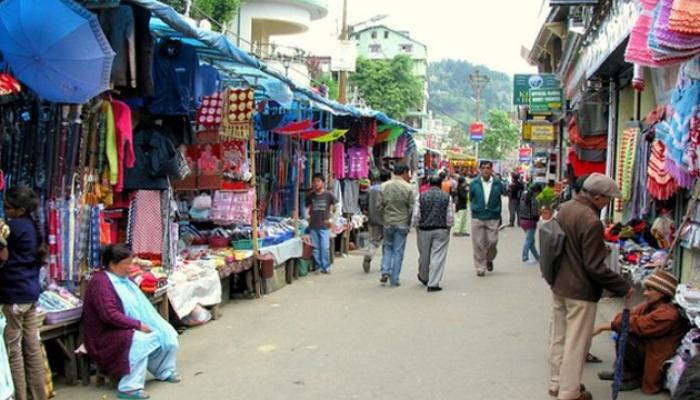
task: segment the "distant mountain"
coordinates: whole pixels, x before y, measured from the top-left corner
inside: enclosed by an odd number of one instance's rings
[[[476,65],[464,60],[445,59],[438,62],[430,63],[428,69],[430,99],[428,108],[433,111],[434,117],[443,119],[444,124],[455,126],[460,126],[460,130],[466,130],[469,124],[475,120],[475,96],[469,80],[469,75],[478,69],[480,73],[489,77],[490,81],[482,91],[481,114],[482,121],[487,117],[489,109],[511,110],[512,82],[512,77],[504,73],[492,70],[482,65]]]

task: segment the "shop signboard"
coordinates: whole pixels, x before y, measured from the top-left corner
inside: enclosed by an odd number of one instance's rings
[[[561,84],[554,74],[514,74],[514,84],[513,105],[529,105],[530,90],[545,89],[559,89]]]
[[[555,139],[555,129],[554,125],[550,124],[533,124],[531,127],[531,140],[534,142],[553,142]]]
[[[470,140],[474,142],[481,142],[483,141],[484,133],[484,124],[480,122],[475,122],[470,125]]]
[[[563,102],[563,92],[561,88],[557,88],[553,89],[549,88],[550,89],[531,89],[529,96],[529,112],[541,114],[543,113],[548,114],[555,110],[561,110]]]
[[[521,164],[525,164],[530,163],[530,162],[532,158],[532,148],[528,147],[523,147],[519,149],[519,161]]]

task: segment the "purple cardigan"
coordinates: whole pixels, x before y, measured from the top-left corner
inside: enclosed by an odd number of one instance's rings
[[[104,373],[116,378],[121,378],[130,372],[128,356],[132,342],[134,331],[140,329],[140,322],[126,315],[121,301],[109,278],[105,272],[100,271],[93,275],[88,285],[84,298],[83,313],[82,320],[84,324],[85,336],[85,344],[90,357]]]

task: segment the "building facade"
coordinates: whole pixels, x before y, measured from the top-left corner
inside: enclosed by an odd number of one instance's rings
[[[423,100],[420,106],[409,112],[406,122],[419,130],[429,129],[428,102],[428,81],[427,77],[428,63],[428,50],[426,45],[411,38],[409,32],[396,30],[383,25],[375,25],[351,33],[350,38],[357,43],[357,51],[359,56],[374,60],[390,60],[399,55],[404,54],[409,56],[413,61],[414,73],[423,83]]]

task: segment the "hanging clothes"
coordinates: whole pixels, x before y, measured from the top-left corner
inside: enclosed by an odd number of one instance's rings
[[[124,4],[117,7],[106,10],[100,13],[100,22],[103,30],[112,48],[116,54],[113,61],[111,80],[115,87],[126,87],[137,88],[137,82],[136,46],[135,35],[135,23],[133,9],[128,5]]]
[[[116,100],[112,102],[116,134],[117,156],[118,163],[117,180],[115,191],[121,193],[124,183],[124,176],[126,168],[134,168],[136,159],[133,144],[132,119],[131,110],[127,104]]]
[[[150,100],[149,110],[152,114],[161,115],[188,115],[191,110],[197,109],[199,105],[194,95],[196,75],[200,62],[195,48],[177,39],[164,39],[156,47],[153,67],[155,88],[155,96]]]
[[[157,190],[141,190],[137,191],[131,204],[130,213],[130,242],[132,251],[136,254],[147,257],[160,256],[163,250],[164,221],[162,216],[161,203],[161,192]]]
[[[653,143],[651,150],[651,156],[649,161],[647,187],[649,192],[652,197],[658,200],[666,200],[672,197],[677,192],[678,187],[674,179],[668,172],[666,168],[666,149],[663,140],[656,139]]]
[[[369,153],[367,147],[353,147],[348,150],[348,178],[353,179],[364,179],[369,177]]]
[[[346,175],[345,151],[345,147],[343,143],[337,142],[332,144],[332,164],[334,177],[337,179],[345,179]]]
[[[359,182],[355,180],[345,180],[343,184],[342,209],[344,214],[351,214],[353,215],[362,213],[359,204]]]

